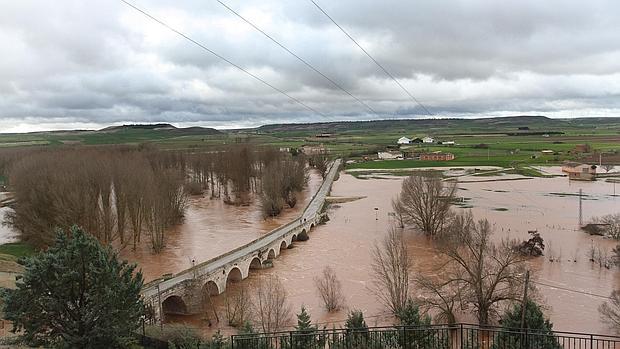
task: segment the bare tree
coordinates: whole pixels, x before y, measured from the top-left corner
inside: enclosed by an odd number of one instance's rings
[[[255,292],[255,296],[253,300],[253,307],[257,321],[261,326],[263,332],[273,332],[280,329],[290,322],[291,318],[291,309],[287,299],[287,294],[279,278],[275,276],[270,276],[265,279],[261,280]]]
[[[402,216],[404,222],[412,225],[421,231],[428,235],[433,236],[439,232],[446,224],[451,214],[450,208],[456,192],[456,182],[451,182],[447,186],[439,175],[431,173],[424,174],[415,174],[405,179],[402,184],[401,192],[397,198],[393,203],[394,210]]]
[[[336,310],[340,309],[344,302],[344,297],[342,291],[342,286],[334,271],[330,266],[326,266],[323,270],[321,278],[318,276],[314,278],[315,285],[320,296],[324,303],[326,310],[330,312]]]
[[[614,165],[612,164],[604,164],[601,166],[606,172],[607,173],[614,168]]]
[[[606,235],[616,240],[620,240],[620,213],[615,213],[617,214],[612,214],[606,215],[600,218],[600,223],[605,224],[604,229]]]
[[[310,155],[308,160],[310,165],[318,170],[324,179],[327,174],[327,170],[329,166],[329,160],[327,154],[323,152],[321,152]]]
[[[374,245],[372,269],[374,276],[374,286],[372,290],[377,296],[390,310],[394,314],[399,314],[402,309],[404,309],[409,298],[409,288],[410,284],[409,280],[412,267],[412,260],[409,255],[402,231],[400,231],[392,227],[388,232],[381,243]]]
[[[620,290],[616,290],[612,292],[609,300],[603,303],[599,308],[600,315],[602,320],[606,323],[618,333],[620,333]]]
[[[251,315],[252,301],[250,296],[245,287],[241,286],[235,291],[229,291],[225,293],[226,299],[226,312],[228,324],[234,327],[242,326],[250,319]]]
[[[524,275],[524,259],[514,248],[514,242],[504,240],[498,244],[491,242],[492,228],[487,220],[474,221],[473,216],[470,212],[457,215],[448,227],[442,233],[438,240],[438,248],[446,258],[445,265],[438,269],[445,270],[443,274],[444,286],[454,286],[461,289],[461,296],[464,304],[472,306],[477,316],[479,323],[484,325],[489,324],[492,317],[497,314],[497,308],[505,302],[518,301],[522,290]]]
[[[458,310],[462,305],[462,301],[463,283],[459,281],[447,280],[439,274],[434,277],[428,276],[418,276],[415,281],[423,296],[418,298],[418,302],[421,306],[428,310],[432,309],[436,311],[435,321],[450,324],[456,323],[456,314]]]

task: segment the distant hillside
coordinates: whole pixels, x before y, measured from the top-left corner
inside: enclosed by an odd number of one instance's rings
[[[346,121],[315,123],[281,124],[264,125],[254,130],[263,133],[288,132],[340,132],[367,131],[371,130],[384,131],[416,130],[425,129],[429,132],[442,131],[451,133],[466,132],[509,132],[530,130],[535,131],[551,131],[568,128],[575,128],[591,126],[598,127],[602,125],[611,125],[617,128],[620,123],[620,118],[589,118],[567,119],[554,119],[543,116],[510,116],[504,117],[469,119],[405,119],[361,121]]]
[[[179,128],[167,123],[157,123],[155,124],[133,124],[107,127],[98,131],[99,132],[120,132],[143,131],[149,130],[178,136],[187,135],[206,135],[221,134],[223,133],[213,128],[195,127]]]

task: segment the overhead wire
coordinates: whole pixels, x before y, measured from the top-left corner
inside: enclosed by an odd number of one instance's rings
[[[328,81],[334,86],[344,92],[355,100],[361,104],[373,114],[378,115],[376,111],[366,103],[357,97],[311,64],[267,33],[252,22],[246,18],[226,4],[220,0],[216,0],[217,2],[233,14],[245,22],[288,53]]]
[[[433,117],[433,114],[411,93],[400,83],[396,77],[392,74],[382,65],[360,44],[341,26],[320,6],[313,0],[308,0],[311,2],[337,27],[360,49],[373,61],[375,65],[376,65],[406,93],[410,98],[413,101],[423,109],[426,114]]]
[[[202,49],[216,57],[241,71],[274,90],[287,97],[298,104],[313,112],[322,116],[326,117],[327,115],[315,109],[293,96],[292,96],[281,89],[273,85],[262,78],[252,73],[246,69],[235,63],[218,53],[210,49],[203,44],[192,38],[188,35],[178,30],[156,17],[126,0],[118,0],[126,5],[141,13],[145,16],[161,25],[171,31],[175,33]]]

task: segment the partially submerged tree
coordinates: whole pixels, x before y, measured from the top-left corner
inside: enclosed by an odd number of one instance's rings
[[[599,312],[602,320],[606,323],[620,335],[620,290],[616,290],[611,293],[610,299],[602,304],[599,308]]]
[[[453,181],[447,184],[442,179],[438,174],[428,173],[414,174],[404,180],[401,188],[401,192],[393,203],[394,210],[404,223],[412,225],[427,235],[433,236],[440,232],[448,222],[451,214],[450,208],[456,192],[456,182]]]
[[[25,267],[24,275],[17,281],[15,290],[7,290],[3,296],[5,303],[5,318],[13,322],[14,330],[22,333],[28,343],[36,345],[56,345],[72,348],[124,347],[132,341],[132,332],[138,328],[140,318],[145,311],[140,295],[143,280],[140,272],[134,273],[135,266],[119,261],[116,255],[111,249],[102,247],[97,240],[80,229],[73,227],[70,234],[59,232],[55,244],[46,251],[19,262]]]
[[[327,170],[329,166],[329,160],[327,154],[323,152],[321,152],[310,155],[308,159],[310,166],[311,166],[317,169],[324,179],[327,174]]]
[[[522,255],[535,257],[542,256],[545,248],[544,241],[543,239],[537,231],[528,231],[531,237],[527,240],[524,241],[516,246],[516,248]]]
[[[409,298],[410,275],[413,264],[408,252],[405,240],[402,232],[392,227],[388,232],[381,243],[374,246],[372,267],[374,282],[374,286],[372,290],[383,304],[388,307],[393,314],[397,314],[402,311],[406,305]]]
[[[514,250],[512,242],[504,240],[498,244],[491,241],[492,230],[491,226],[487,220],[474,221],[472,213],[463,213],[456,216],[450,225],[441,235],[438,240],[438,248],[446,259],[445,265],[438,268],[446,271],[442,273],[445,286],[453,285],[461,288],[462,304],[472,306],[480,324],[485,325],[490,323],[492,317],[497,314],[498,306],[503,303],[518,300],[521,293],[524,280],[524,261],[522,256]]]
[[[320,296],[323,301],[325,307],[328,312],[334,311],[340,309],[344,302],[344,297],[342,291],[342,286],[334,271],[330,266],[327,266],[323,269],[322,276],[318,277],[318,276],[314,278],[315,285]]]

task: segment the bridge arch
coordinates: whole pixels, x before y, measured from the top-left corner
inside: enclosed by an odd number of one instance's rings
[[[297,241],[297,235],[295,234],[293,234],[291,240],[291,242]]]
[[[286,249],[287,248],[287,244],[285,240],[283,240],[280,245],[280,250]]]
[[[303,229],[299,235],[297,237],[297,241],[306,241],[310,238],[309,237],[307,233],[306,229]]]
[[[230,282],[238,282],[242,280],[243,279],[241,270],[237,267],[232,267],[234,268],[230,269],[226,278],[226,282],[227,284]]]
[[[275,251],[272,249],[270,249],[268,253],[268,257],[267,258],[268,260],[275,259],[276,255],[275,256]]]
[[[249,275],[249,270],[257,269],[261,269],[262,267],[262,263],[259,257],[254,257],[251,261],[248,268],[248,273]]]
[[[203,288],[203,292],[207,295],[212,296],[216,296],[220,294],[220,289],[216,282],[209,280],[204,284]]]
[[[164,314],[187,314],[187,306],[182,297],[173,295],[166,298],[162,303],[162,310]]]

